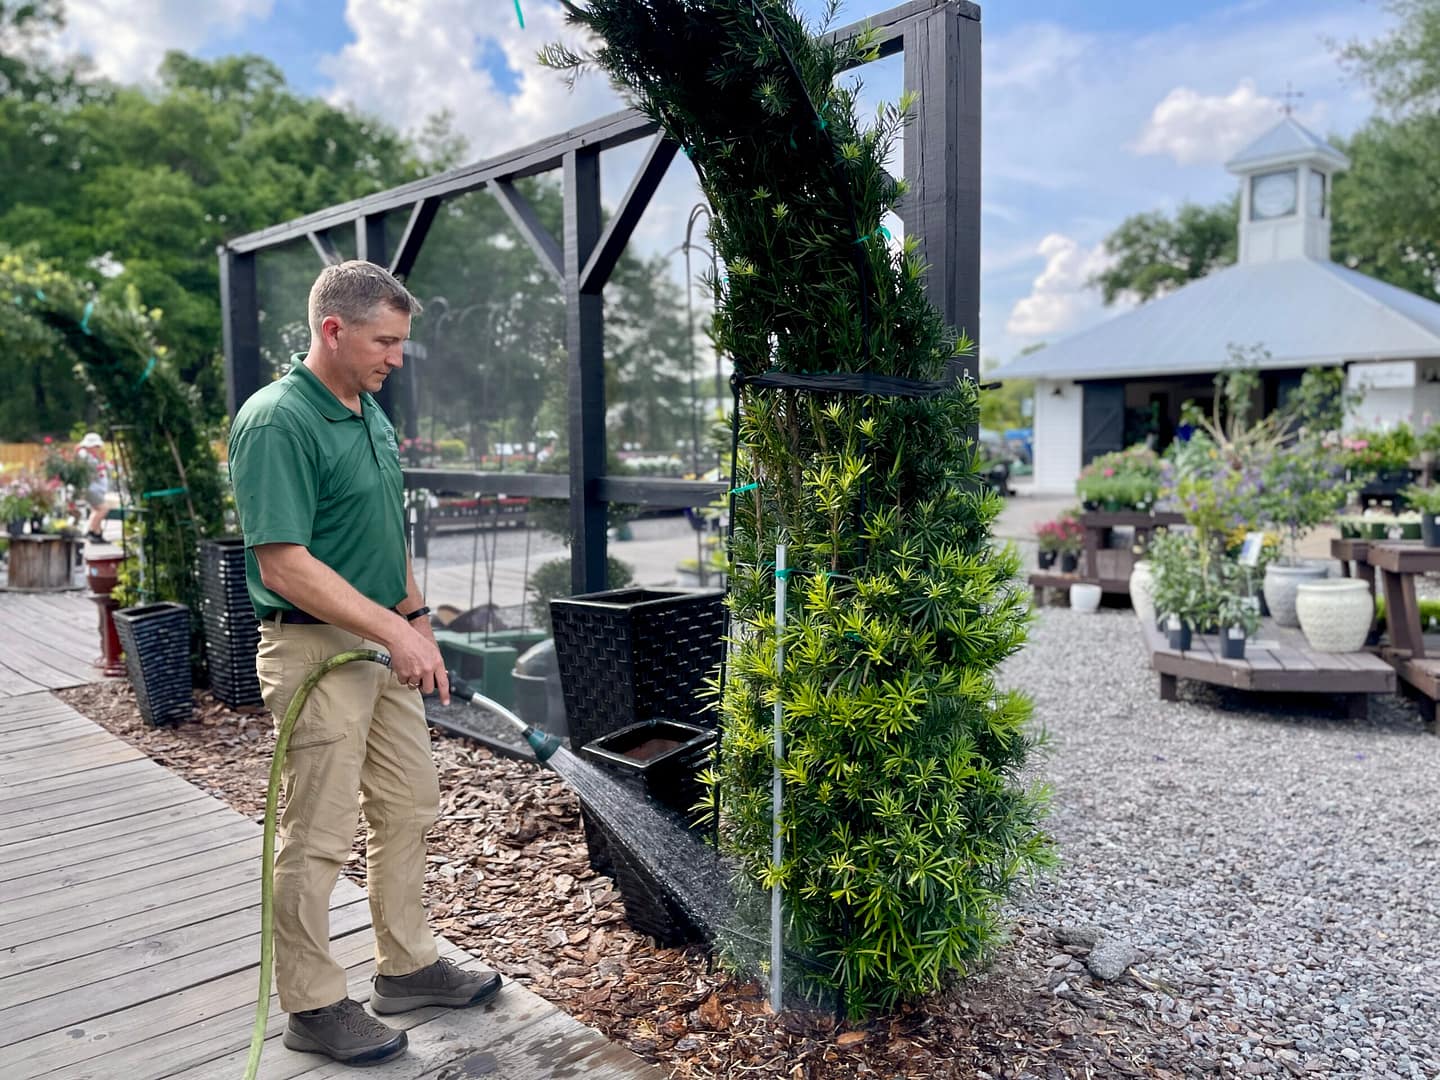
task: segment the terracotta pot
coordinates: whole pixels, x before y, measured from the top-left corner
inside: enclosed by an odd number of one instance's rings
[[[1311,648],[1319,652],[1344,653],[1359,651],[1364,645],[1374,612],[1374,602],[1367,584],[1359,579],[1332,579],[1300,583],[1296,593],[1296,608],[1301,627]]]

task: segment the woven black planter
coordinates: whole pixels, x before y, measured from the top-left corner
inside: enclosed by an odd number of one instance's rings
[[[552,623],[573,749],[577,751],[593,738],[660,716],[706,727],[714,727],[715,715],[699,697],[704,681],[713,674],[723,656],[724,611],[722,591],[687,592],[676,590],[630,588],[551,600]]]
[[[613,878],[625,906],[627,922],[632,928],[656,938],[662,947],[675,948],[707,940],[707,936],[671,897],[667,889],[629,849],[624,837],[613,832],[588,815],[583,815],[587,821],[587,838],[591,829],[599,834],[608,856],[609,868],[604,872]]]
[[[172,602],[117,609],[112,617],[124,653],[128,677],[135,691],[142,718],[151,726],[178,723],[189,718],[193,711],[190,653],[191,612],[183,605]]]
[[[254,706],[262,703],[255,661],[259,640],[258,627],[246,585],[244,540],[239,538],[223,538],[202,542],[200,564],[202,617],[211,687],[216,697],[228,706]]]
[[[693,724],[664,720],[650,720],[592,739],[581,751],[582,756],[608,772],[625,786],[679,815],[688,822],[694,806],[704,793],[697,776],[709,763],[716,737],[715,733]]]

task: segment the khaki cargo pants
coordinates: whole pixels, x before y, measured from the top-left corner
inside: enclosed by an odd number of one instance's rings
[[[367,889],[375,936],[378,971],[388,975],[406,975],[434,962],[438,954],[422,902],[426,862],[425,835],[438,813],[439,789],[421,697],[381,665],[357,661],[332,670],[317,683],[293,731],[283,771],[284,810],[279,823],[275,879],[275,972],[281,1007],[286,1013],[324,1007],[347,997],[346,971],[329,956],[329,909],[332,890],[351,849],[361,807],[367,823]],[[280,624],[271,618],[261,625],[257,667],[264,702],[279,722],[304,677],[317,663],[348,649],[383,647],[332,625]]]

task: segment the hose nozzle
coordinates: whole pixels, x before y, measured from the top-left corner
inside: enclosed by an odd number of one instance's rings
[[[546,763],[563,745],[558,736],[537,730],[511,711],[493,700],[480,693],[455,671],[447,671],[451,693],[475,705],[496,713],[515,726],[526,742],[532,749],[539,763]]]

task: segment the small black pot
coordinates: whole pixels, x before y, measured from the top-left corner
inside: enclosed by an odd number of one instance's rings
[[[1075,573],[1078,567],[1078,554],[1071,552],[1065,552],[1060,555],[1060,569],[1062,573]]]
[[[9,537],[18,537],[24,535],[25,523],[24,519],[15,519],[7,522],[6,526]]]
[[[1169,646],[1183,653],[1190,651],[1192,643],[1192,630],[1190,626],[1183,624],[1178,628],[1171,627],[1168,631]]]
[[[1038,565],[1041,570],[1048,570],[1054,566],[1057,558],[1057,552],[1053,550],[1041,550],[1038,554]]]
[[[1239,660],[1244,658],[1246,641],[1245,637],[1233,637],[1226,631],[1220,634],[1221,656],[1226,659]]]
[[[1421,519],[1421,528],[1422,542],[1425,547],[1432,548],[1440,547],[1440,522],[1437,522],[1437,515],[1430,513],[1423,513]]]

